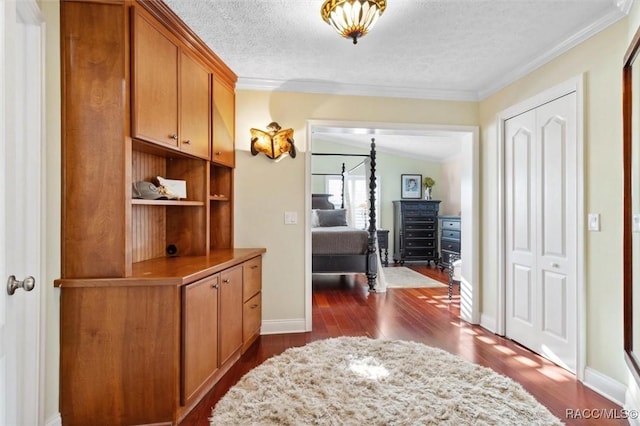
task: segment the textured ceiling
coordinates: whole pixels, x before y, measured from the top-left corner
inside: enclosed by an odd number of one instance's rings
[[[319,17],[322,0],[165,0],[166,4],[180,16],[238,76],[237,89],[284,90],[297,92],[381,96],[424,99],[479,100],[497,91],[622,18],[628,13],[632,0],[388,0],[387,8],[370,33],[353,46],[351,40],[342,38]],[[421,135],[391,132],[378,136],[379,149],[442,162],[455,155],[459,148],[456,135]],[[332,138],[336,142],[368,145],[370,136],[354,134],[348,129],[335,129],[322,137]]]
[[[351,40],[341,38],[320,16],[321,0],[164,0],[239,76],[238,88],[293,90],[297,91],[463,100],[481,99],[625,16],[632,0],[389,0],[387,9],[370,33],[353,46]]]

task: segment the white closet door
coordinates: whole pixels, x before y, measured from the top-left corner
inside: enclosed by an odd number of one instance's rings
[[[577,224],[576,220],[577,184],[576,94],[572,93],[505,121],[506,219],[506,308],[506,336],[573,372],[576,368],[576,328]]]

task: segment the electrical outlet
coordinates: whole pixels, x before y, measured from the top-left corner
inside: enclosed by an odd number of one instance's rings
[[[589,214],[588,215],[588,230],[591,231],[600,231],[600,215],[597,213],[591,213]]]
[[[285,212],[284,215],[284,224],[288,225],[297,224],[297,212]]]

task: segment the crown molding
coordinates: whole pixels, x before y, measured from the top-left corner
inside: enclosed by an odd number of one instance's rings
[[[236,90],[276,91],[321,94],[330,94],[381,97],[439,100],[456,101],[479,101],[476,91],[426,89],[389,86],[361,85],[354,85],[316,80],[282,80],[247,78],[239,76],[236,86]]]
[[[617,8],[590,25],[578,31],[556,46],[524,65],[513,70],[497,80],[488,82],[484,89],[478,91],[468,90],[448,90],[424,88],[414,88],[395,86],[356,85],[317,80],[283,80],[250,78],[239,76],[236,86],[236,90],[276,91],[301,93],[345,95],[429,100],[460,101],[467,101],[471,102],[483,100],[573,48],[614,23],[628,15],[634,0],[611,0]]]
[[[478,97],[481,101],[512,83],[525,76],[593,36],[626,16],[630,10],[633,0],[614,0],[618,9],[612,11],[590,25],[580,30],[540,56],[534,59],[528,63],[506,74],[500,79],[489,84],[487,88],[478,92]]]

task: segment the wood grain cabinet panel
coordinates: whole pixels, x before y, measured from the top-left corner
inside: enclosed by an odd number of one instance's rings
[[[244,353],[256,340],[260,335],[262,312],[262,296],[261,292],[262,282],[262,257],[258,256],[243,263],[243,341],[242,352]]]
[[[212,161],[231,167],[235,166],[235,99],[234,88],[229,86],[214,76],[213,85],[213,122]]]
[[[256,294],[261,291],[262,275],[262,257],[257,257],[248,261],[243,264],[243,301],[245,302]]]
[[[168,36],[158,29],[154,25],[139,9],[134,8],[132,14],[133,25],[132,32],[132,104],[133,112],[132,117],[133,137],[155,143],[178,148],[178,58],[179,48]]]
[[[193,284],[183,287],[183,305],[182,309],[183,325],[183,358],[181,403],[185,404],[203,386],[212,378],[218,367],[218,298],[220,275],[216,274]]]
[[[182,151],[203,158],[209,158],[210,138],[209,123],[211,98],[210,93],[210,74],[206,68],[183,51],[181,54],[180,69],[180,147]]]
[[[221,363],[225,363],[235,352],[241,348],[242,342],[242,323],[243,305],[242,296],[243,272],[242,264],[221,272],[220,297],[220,359]]]
[[[155,26],[143,12],[134,7],[132,14],[133,32],[132,103],[133,107],[132,122],[132,136],[145,141],[168,146],[201,158],[210,159],[210,107],[211,103],[210,72],[206,67],[188,54],[184,48],[178,45],[167,35],[167,31]]]

